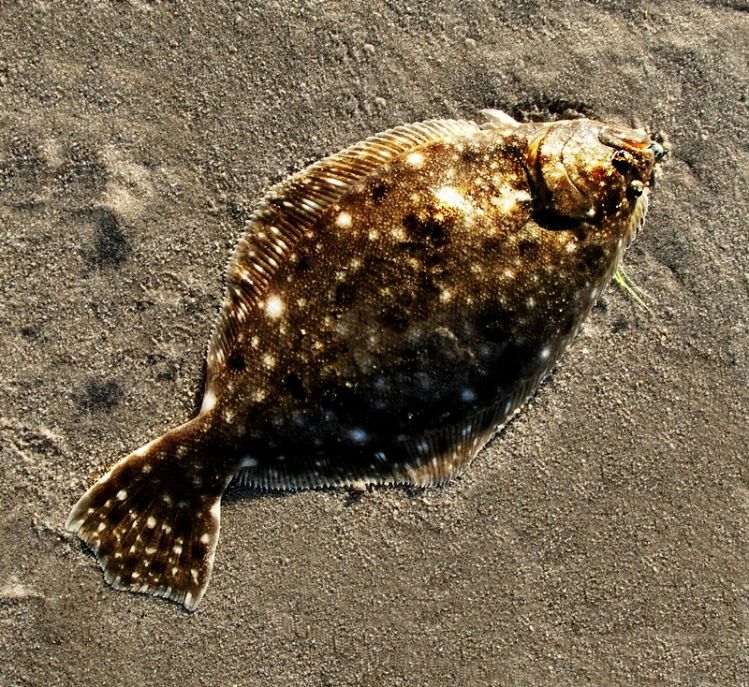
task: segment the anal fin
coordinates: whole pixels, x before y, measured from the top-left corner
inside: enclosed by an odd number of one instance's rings
[[[338,487],[360,489],[370,485],[404,485],[427,487],[445,484],[461,473],[481,449],[506,423],[518,410],[532,387],[529,383],[515,397],[475,412],[461,422],[448,425],[413,438],[398,441],[349,463],[343,454],[336,459],[317,461],[305,458],[291,469],[288,463],[284,466],[274,463],[243,468],[237,472],[235,483],[242,486],[250,486],[264,490],[289,490],[334,488]]]
[[[506,418],[508,408],[492,407],[478,412],[470,417],[463,423],[450,425],[415,439],[408,440],[403,444],[409,459],[396,468],[396,480],[422,487],[445,484],[462,472],[495,432],[501,429]]]

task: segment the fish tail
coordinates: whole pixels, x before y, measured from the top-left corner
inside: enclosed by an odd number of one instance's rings
[[[66,528],[77,535],[94,551],[108,583],[117,589],[153,594],[181,603],[190,611],[195,610],[205,592],[211,573],[219,534],[221,497],[233,474],[233,469],[217,455],[214,461],[207,451],[216,449],[208,441],[204,416],[200,416],[140,448],[119,462],[84,494],[72,510],[66,522]]]

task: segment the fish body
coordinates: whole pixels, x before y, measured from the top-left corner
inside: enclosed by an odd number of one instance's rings
[[[95,551],[108,582],[117,588],[169,597],[194,611],[207,588],[218,539],[221,495],[233,480],[272,490],[379,484],[436,485],[454,478],[533,393],[574,337],[644,220],[650,186],[663,149],[641,130],[622,129],[587,119],[520,124],[501,112],[485,110],[486,122],[434,120],[391,129],[316,163],[271,190],[252,217],[227,270],[227,295],[209,346],[204,397],[199,416],[123,458],[78,501],[66,523]]]

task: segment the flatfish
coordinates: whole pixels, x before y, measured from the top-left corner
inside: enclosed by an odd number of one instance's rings
[[[482,121],[432,120],[390,129],[314,164],[272,189],[254,213],[228,267],[226,297],[209,345],[203,403],[198,416],[123,458],[81,497],[65,524],[93,549],[108,581],[115,588],[167,597],[194,611],[208,585],[218,540],[222,494],[233,480],[271,490],[373,485],[439,485],[455,477],[534,392],[574,337],[643,222],[662,146],[641,129],[626,129],[587,119],[520,123],[498,110],[485,110]]]

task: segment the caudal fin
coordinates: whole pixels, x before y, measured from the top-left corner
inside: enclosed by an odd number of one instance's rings
[[[221,496],[232,475],[221,469],[221,460],[213,461],[206,453],[206,435],[200,416],[194,420],[135,451],[117,464],[84,494],[72,510],[66,522],[66,528],[84,540],[95,553],[108,583],[117,589],[153,594],[181,603],[190,611],[195,610],[205,592],[211,573],[219,534]]]

